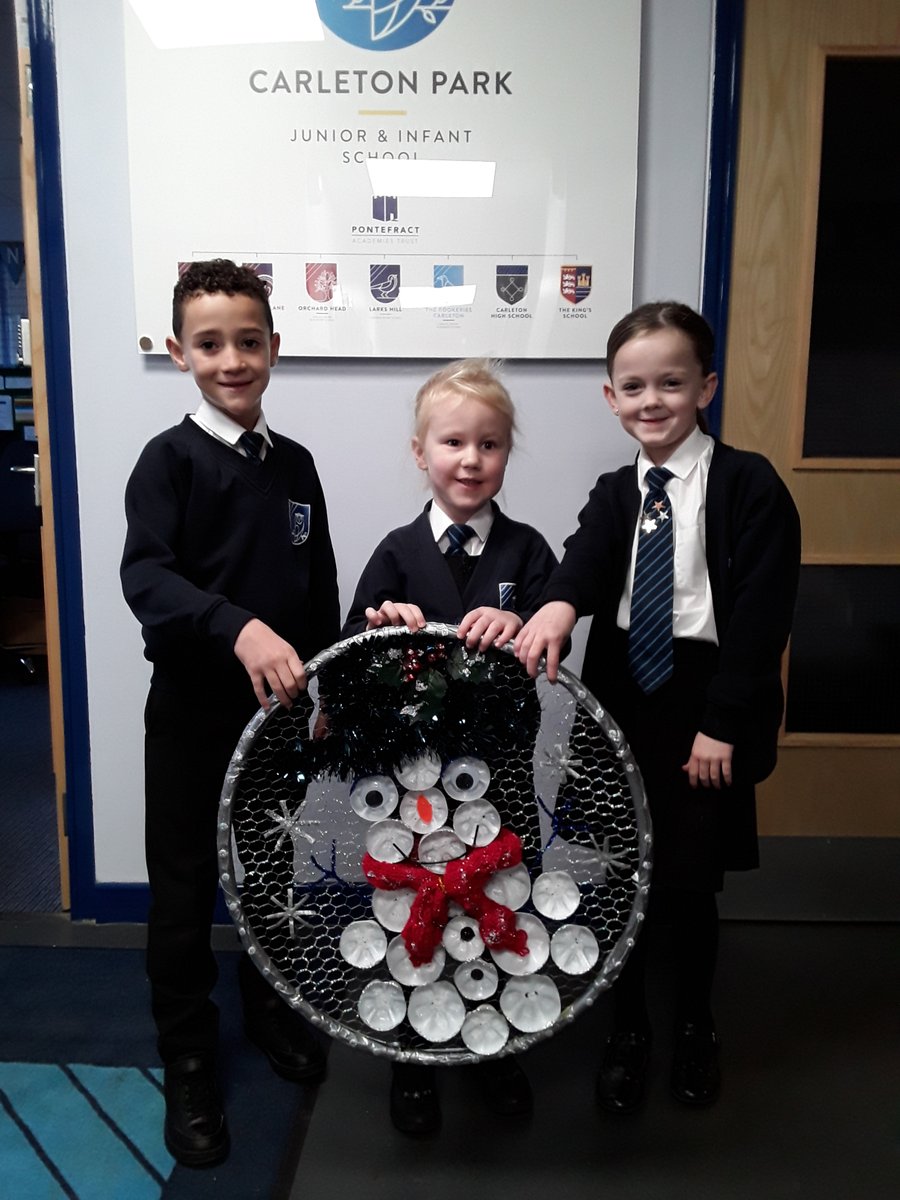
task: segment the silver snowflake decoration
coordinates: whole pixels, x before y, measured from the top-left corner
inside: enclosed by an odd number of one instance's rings
[[[311,845],[315,843],[316,838],[301,826],[308,825],[320,825],[319,821],[303,821],[300,816],[302,805],[293,813],[289,812],[287,801],[281,798],[280,803],[281,812],[279,813],[272,809],[266,809],[266,814],[274,823],[264,836],[271,837],[277,835],[275,850],[279,850],[285,838],[290,836],[293,841],[295,835],[302,837]]]
[[[610,850],[611,835],[604,836],[602,849],[592,831],[589,836],[593,847],[593,853],[591,857],[595,858],[600,867],[601,881],[605,883],[609,872],[617,876],[620,869],[628,869],[628,852],[625,850],[614,852]]]
[[[291,938],[296,938],[295,922],[306,929],[310,927],[309,922],[303,918],[315,916],[315,911],[301,908],[302,899],[294,900],[294,890],[292,885],[287,888],[287,900],[278,913],[269,915],[267,919],[272,925],[273,929],[286,924]]]
[[[575,780],[582,780],[587,777],[579,770],[583,765],[582,760],[574,757],[558,742],[544,750],[538,761],[540,765],[557,772],[561,772]]]

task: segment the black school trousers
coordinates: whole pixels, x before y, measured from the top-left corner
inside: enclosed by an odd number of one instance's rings
[[[147,970],[151,988],[152,1013],[157,1027],[159,1053],[165,1064],[189,1055],[215,1056],[217,1046],[219,1015],[211,996],[218,972],[210,938],[218,885],[217,820],[223,780],[232,755],[245,726],[255,711],[255,696],[230,698],[193,687],[162,686],[155,682],[151,686],[145,710],[145,846],[151,901],[148,923]],[[268,997],[269,987],[259,975],[257,988],[261,1004]],[[254,986],[258,971],[242,972]]]

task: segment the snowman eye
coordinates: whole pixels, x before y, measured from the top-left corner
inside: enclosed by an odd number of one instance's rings
[[[465,757],[454,760],[446,767],[442,775],[442,783],[447,794],[453,799],[459,801],[467,801],[481,798],[487,790],[490,780],[490,770],[484,761],[476,758]]]
[[[366,820],[374,822],[383,819],[391,814],[397,806],[399,799],[398,789],[390,778],[383,776],[372,776],[359,779],[352,788],[350,795],[351,806],[356,814]]]

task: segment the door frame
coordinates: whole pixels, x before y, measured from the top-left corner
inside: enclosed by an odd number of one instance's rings
[[[56,71],[52,0],[29,0],[27,9],[30,55],[30,88],[22,102],[30,104],[33,121],[37,236],[40,264],[40,310],[43,326],[43,355],[47,405],[47,433],[53,537],[52,555],[56,570],[56,606],[58,613],[59,672],[51,673],[51,708],[62,712],[62,729],[54,734],[63,741],[64,780],[57,782],[62,791],[63,832],[68,841],[68,861],[61,862],[61,878],[68,877],[70,913],[73,920],[94,917],[95,868],[91,794],[90,753],[80,531],[72,387]],[[54,758],[59,761],[58,747],[54,745]]]

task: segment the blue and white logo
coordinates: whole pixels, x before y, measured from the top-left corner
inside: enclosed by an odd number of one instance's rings
[[[464,283],[464,265],[434,264],[433,269],[433,285],[435,289],[450,287],[462,287]]]
[[[400,49],[417,43],[435,31],[445,19],[455,0],[316,0],[319,15],[324,25],[335,35],[351,45],[374,51],[388,51]]]
[[[294,546],[302,545],[307,540],[310,531],[311,517],[311,505],[296,502],[289,499],[289,517],[291,541]]]

